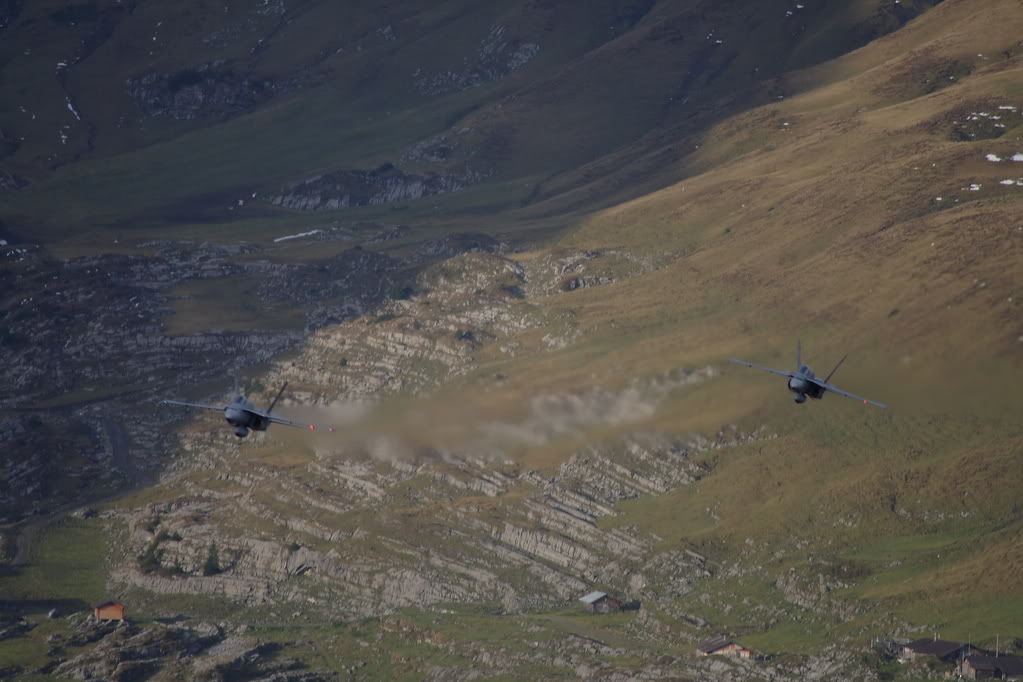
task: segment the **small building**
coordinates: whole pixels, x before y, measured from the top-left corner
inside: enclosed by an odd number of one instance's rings
[[[697,653],[702,656],[717,655],[733,656],[738,658],[751,659],[755,657],[755,653],[751,650],[741,645],[724,635],[720,635],[712,639],[705,641],[697,646]]]
[[[934,657],[942,661],[951,662],[970,655],[975,651],[969,644],[935,638],[924,638],[915,640],[903,646],[900,654],[899,661],[908,662],[927,657]]]
[[[125,609],[124,605],[111,601],[108,601],[98,604],[94,608],[94,615],[97,620],[112,620],[123,621]]]
[[[621,601],[601,591],[594,591],[580,598],[579,601],[583,602],[591,607],[593,613],[606,613],[619,611],[621,608]]]
[[[958,669],[959,675],[964,678],[974,680],[990,679],[1007,680],[1023,680],[1023,659],[1013,656],[1002,656],[973,655],[965,657],[959,664]]]

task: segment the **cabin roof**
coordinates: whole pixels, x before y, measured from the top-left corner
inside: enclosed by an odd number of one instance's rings
[[[594,591],[582,597],[578,600],[588,604],[592,604],[607,596],[607,593],[600,591]]]
[[[909,643],[906,647],[917,654],[932,655],[940,657],[945,657],[957,651],[966,645],[960,642],[928,638],[922,638]]]
[[[724,635],[719,635],[698,645],[697,649],[704,653],[709,653],[736,643],[734,640]]]
[[[983,670],[999,670],[1004,676],[1018,676],[1023,675],[1023,659],[1015,656],[1000,656],[974,655],[966,657],[966,659],[974,669]]]

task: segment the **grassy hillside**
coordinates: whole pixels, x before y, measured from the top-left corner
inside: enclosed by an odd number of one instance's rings
[[[689,132],[700,132],[722,115],[754,106],[774,96],[777,78],[788,70],[833,57],[895,27],[928,6],[928,2],[906,3],[896,10],[861,1],[836,14],[779,1],[759,4],[751,15],[741,3],[609,0],[595,4],[538,4],[416,3],[386,8],[313,2],[229,6],[224,13],[188,2],[173,9],[102,2],[61,9],[61,3],[33,4],[13,19],[3,49],[7,108],[0,110],[0,126],[10,144],[1,168],[30,185],[8,197],[4,221],[52,241],[88,231],[98,239],[111,229],[123,231],[186,221],[201,222],[207,238],[260,230],[254,216],[288,219],[260,204],[235,213],[237,200],[327,171],[375,168],[387,162],[418,171],[438,165],[402,159],[410,147],[437,134],[464,136],[440,169],[470,163],[492,174],[485,187],[462,191],[475,196],[440,198],[443,213],[499,209],[564,191],[564,174],[677,121]]]
[[[523,628],[597,638],[643,654],[691,656],[689,640],[706,634],[678,611],[742,636],[760,652],[810,655],[842,642],[926,630],[983,644],[1023,635],[1023,509],[1020,504],[1023,395],[1023,160],[1023,11],[1006,1],[851,2],[840,8],[737,2],[465,3],[455,1],[392,6],[297,3],[284,22],[182,11],[171,20],[147,5],[121,22],[178,22],[198,38],[236,25],[269,39],[254,53],[233,42],[190,57],[190,65],[219,57],[272,81],[302,73],[308,80],[237,115],[184,121],[150,118],[129,137],[116,133],[117,97],[107,98],[93,147],[73,163],[43,167],[44,147],[25,146],[1,160],[32,183],[8,195],[2,218],[14,231],[27,226],[61,256],[126,235],[257,242],[336,221],[401,220],[411,231],[388,249],[401,254],[426,236],[476,230],[530,246],[502,264],[525,273],[496,285],[451,259],[421,273],[414,296],[315,337],[270,375],[301,380],[301,390],[333,397],[355,384],[363,345],[402,350],[420,332],[444,347],[470,348],[471,364],[449,366],[410,356],[361,361],[384,395],[395,382],[446,379],[424,397],[399,396],[350,434],[351,443],[388,428],[437,473],[464,474],[437,452],[471,450],[484,426],[518,427],[543,410],[536,397],[621,391],[683,368],[711,368],[705,381],[674,386],[628,418],[589,417],[534,442],[509,437],[498,466],[527,481],[492,498],[469,486],[434,497],[430,475],[395,484],[404,496],[391,507],[287,507],[273,489],[257,490],[249,469],[313,502],[322,491],[317,446],[268,443],[248,449],[200,438],[190,452],[217,454],[181,480],[191,496],[230,500],[209,514],[236,536],[249,532],[272,538],[294,517],[361,534],[351,547],[399,565],[423,543],[440,556],[461,542],[437,531],[478,519],[509,521],[518,505],[562,474],[565,463],[635,433],[655,433],[680,444],[698,434],[711,446],[693,450],[698,481],[621,500],[597,525],[650,540],[650,557],[693,549],[724,569],[689,592],[670,592],[668,571],[643,565],[649,557],[614,557],[623,576],[645,573],[661,601],[650,609],[671,631],[649,635],[625,616],[604,626],[560,613],[532,613],[513,623],[488,611],[408,612],[416,627],[370,620],[359,625],[401,650],[377,670],[396,676],[418,655],[456,667],[469,664],[428,643],[418,626],[470,646],[503,646]],[[417,201],[313,214],[236,201],[324,172],[399,164],[417,172],[457,166],[468,159],[493,171],[480,185]],[[835,395],[795,406],[780,378],[726,363],[731,355],[776,368],[791,367],[797,337],[805,360],[822,374],[849,353],[833,383],[891,406],[884,411]],[[236,308],[234,283],[184,284],[171,331],[200,331],[209,324],[248,326],[257,313]],[[528,63],[487,80],[490,61],[473,62],[496,26],[540,50]],[[465,143],[439,162],[406,156],[416,144],[464,128]],[[471,308],[473,299],[496,301],[522,328],[473,336],[465,330],[494,321]],[[314,635],[343,652],[359,651],[363,631],[338,633],[333,625]],[[72,73],[84,79],[133,44],[114,41]],[[321,246],[294,244],[271,255],[283,263],[323,258]],[[593,258],[596,277],[576,289],[566,258]],[[146,491],[124,507],[184,498],[177,488]],[[153,54],[147,69],[170,72],[185,62],[181,54]],[[809,609],[785,591],[797,582],[828,608]],[[238,499],[273,512],[273,519],[234,511]],[[323,549],[331,545],[312,533],[293,531],[306,544]],[[369,489],[391,503],[381,472]],[[285,308],[273,325],[300,325]],[[732,433],[760,434],[734,448]],[[614,654],[623,670],[643,662]],[[292,624],[280,637],[317,628]]]
[[[795,337],[802,337],[805,360],[824,373],[847,351],[851,356],[835,378],[838,386],[891,404],[885,413],[832,395],[820,404],[792,406],[779,378],[723,364],[724,378],[671,404],[657,419],[658,426],[683,429],[733,421],[770,424],[780,438],[714,459],[714,472],[694,489],[626,504],[621,525],[637,523],[673,543],[681,541],[735,548],[746,538],[808,537],[818,553],[865,558],[880,573],[864,581],[857,594],[889,605],[916,622],[939,622],[961,637],[1020,627],[1018,602],[1005,588],[1018,578],[1021,538],[1019,457],[1023,331],[1019,324],[1023,224],[1018,184],[1019,169],[985,156],[1010,157],[1021,149],[1016,34],[1023,16],[998,2],[989,4],[990,22],[976,18],[974,5],[947,2],[898,33],[842,58],[791,78],[804,92],[720,123],[677,168],[687,179],[593,216],[559,243],[578,248],[642,248],[675,256],[663,269],[621,284],[564,295],[550,305],[574,311],[588,345],[611,349],[588,357],[585,368],[599,376],[627,376],[679,366],[718,364],[731,354],[774,367],[791,367]],[[998,138],[957,141],[955,126],[980,112],[1005,116]],[[559,360],[522,369],[551,385],[580,379]],[[965,65],[933,91],[929,83],[951,63]],[[906,536],[906,546],[887,550],[876,539]],[[880,570],[897,560],[904,566],[896,572]]]

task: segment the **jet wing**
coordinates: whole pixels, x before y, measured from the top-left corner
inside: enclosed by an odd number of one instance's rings
[[[172,400],[162,400],[160,404],[169,404],[185,406],[206,409],[222,412],[227,408],[224,406],[219,406]]]
[[[788,371],[778,370],[762,366],[735,358],[729,358],[730,362],[773,373],[777,375],[788,377],[790,378],[796,376],[794,373]]]
[[[847,392],[825,382],[817,380],[814,383],[828,391],[859,401],[861,401],[865,404],[871,404],[881,408],[886,408],[887,405],[858,396]]]
[[[259,410],[250,410],[251,412],[268,419],[272,423],[302,428],[306,428],[310,430],[324,430],[329,432],[333,432],[337,429],[331,426],[324,426],[292,420]]]

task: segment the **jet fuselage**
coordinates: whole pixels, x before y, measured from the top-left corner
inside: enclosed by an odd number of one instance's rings
[[[807,396],[816,399],[821,399],[825,391],[823,387],[814,382],[815,374],[807,365],[801,365],[795,375],[788,379],[787,385],[789,390],[796,394],[794,400],[798,403],[804,402]]]

